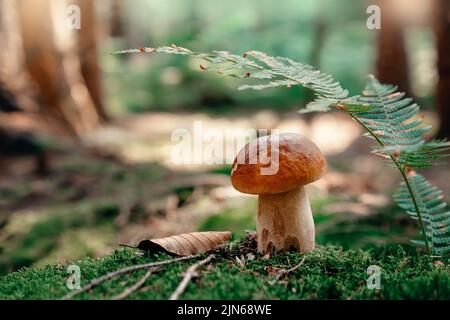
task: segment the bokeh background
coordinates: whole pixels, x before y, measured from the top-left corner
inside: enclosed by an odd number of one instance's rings
[[[368,74],[375,74],[383,82],[397,85],[420,103],[426,123],[434,126],[429,137],[450,137],[450,2],[445,0],[356,1],[352,0],[276,0],[222,1],[188,0],[0,0],[0,275],[26,266],[69,261],[85,256],[103,256],[120,244],[130,244],[144,237],[158,237],[197,230],[231,230],[236,238],[255,228],[256,198],[238,193],[229,184],[230,165],[176,165],[171,158],[173,130],[180,128],[192,130],[194,121],[202,121],[204,128],[274,129],[305,134],[319,145],[329,161],[328,174],[308,188],[316,223],[318,243],[339,245],[345,248],[361,248],[387,243],[406,243],[418,234],[416,226],[392,201],[391,196],[399,181],[398,175],[369,152],[370,142],[356,124],[339,112],[301,116],[298,112],[313,96],[302,88],[282,88],[263,91],[237,91],[240,80],[200,71],[199,61],[187,57],[145,54],[111,55],[115,50],[175,44],[198,51],[225,50],[237,53],[258,50],[310,64],[332,75],[354,95],[362,91]],[[450,195],[450,165],[444,165],[424,172],[430,180]],[[382,26],[381,30],[368,30],[366,8],[371,4],[380,5]],[[66,10],[73,3],[81,9],[81,30],[72,30],[65,26],[71,14]]]

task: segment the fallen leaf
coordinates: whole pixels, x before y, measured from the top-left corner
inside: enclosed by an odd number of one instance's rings
[[[145,239],[139,242],[137,248],[151,253],[164,252],[180,256],[192,255],[209,251],[221,245],[225,242],[231,239],[231,232],[227,231],[209,231],[205,232],[196,232],[181,234],[163,238],[155,239]]]

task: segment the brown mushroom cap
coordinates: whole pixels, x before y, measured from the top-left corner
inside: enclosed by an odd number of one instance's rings
[[[231,179],[233,187],[241,192],[249,194],[273,194],[285,192],[305,185],[319,179],[325,171],[326,162],[321,152],[315,144],[305,136],[294,133],[282,133],[274,135],[261,137],[252,141],[242,148],[235,159],[231,173]],[[262,164],[260,161],[260,156],[275,159],[277,155],[270,152],[278,153],[279,165],[278,171],[273,175],[265,175],[261,174],[261,168],[270,166],[270,164]],[[278,148],[271,150],[271,144],[275,141],[272,139],[277,139],[278,143]],[[258,156],[256,163],[251,164],[249,159],[257,154]],[[237,159],[245,159],[244,163],[238,163]],[[269,139],[263,142],[262,139]]]

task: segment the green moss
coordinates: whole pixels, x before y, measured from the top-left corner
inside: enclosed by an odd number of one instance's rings
[[[391,246],[364,251],[360,250],[351,250],[345,251],[337,247],[320,247],[313,252],[305,255],[294,253],[286,253],[274,255],[267,261],[258,256],[252,260],[247,258],[245,268],[237,263],[235,257],[253,252],[248,246],[242,246],[240,242],[236,242],[231,249],[227,247],[216,251],[216,258],[210,267],[206,267],[201,270],[201,276],[190,283],[182,298],[187,299],[450,299],[450,274],[449,261],[441,259],[438,263],[430,258],[417,253],[413,248],[401,246]],[[66,266],[58,265],[51,265],[40,268],[26,268],[0,278],[0,299],[58,299],[70,291],[66,287]],[[113,254],[97,260],[87,258],[74,262],[80,266],[82,286],[86,284],[92,279],[119,268],[131,265],[170,258],[163,254],[151,257],[138,257],[133,250],[127,249],[116,250]],[[148,279],[143,288],[130,296],[130,299],[167,299],[179,284],[183,272],[194,261],[186,261],[167,265]],[[140,271],[109,281],[89,292],[76,297],[80,299],[105,299],[119,293],[142,277],[145,271]],[[371,290],[366,287],[367,269],[371,265],[378,265],[381,270],[381,290]],[[298,263],[305,256],[305,263],[273,286],[269,283],[273,278],[273,274],[269,274],[269,269],[280,268],[288,268]]]

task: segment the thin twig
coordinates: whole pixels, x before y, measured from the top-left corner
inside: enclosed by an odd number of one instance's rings
[[[113,278],[124,274],[133,272],[137,270],[150,268],[164,265],[172,263],[196,258],[200,256],[200,254],[196,254],[198,255],[185,256],[173,259],[155,262],[137,265],[126,267],[109,273],[93,280],[88,284],[81,289],[75,290],[62,297],[62,300],[66,300],[71,299],[75,296],[79,294],[90,290],[102,283]]]
[[[124,299],[133,293],[141,287],[145,282],[154,272],[158,270],[157,268],[150,268],[144,276],[140,279],[133,285],[125,289],[124,291],[117,295],[112,298],[112,300],[120,300]]]
[[[271,286],[277,283],[280,279],[282,277],[296,270],[302,266],[306,258],[307,257],[304,257],[299,264],[289,269],[280,269],[277,273],[274,279],[269,282],[269,286],[270,284]]]
[[[119,246],[127,248],[136,249],[138,248],[135,246],[133,246],[125,244],[119,244]]]
[[[289,267],[292,267],[289,257],[287,257],[287,260]]]
[[[400,272],[405,266],[408,262],[408,258],[407,257],[403,259],[400,263],[396,269],[395,273],[396,272]]]
[[[212,254],[205,259],[189,267],[186,272],[183,279],[182,280],[179,285],[169,298],[169,300],[177,300],[184,292],[187,286],[193,277],[197,276],[197,272],[196,271],[199,267],[208,263],[213,259],[216,257]]]

